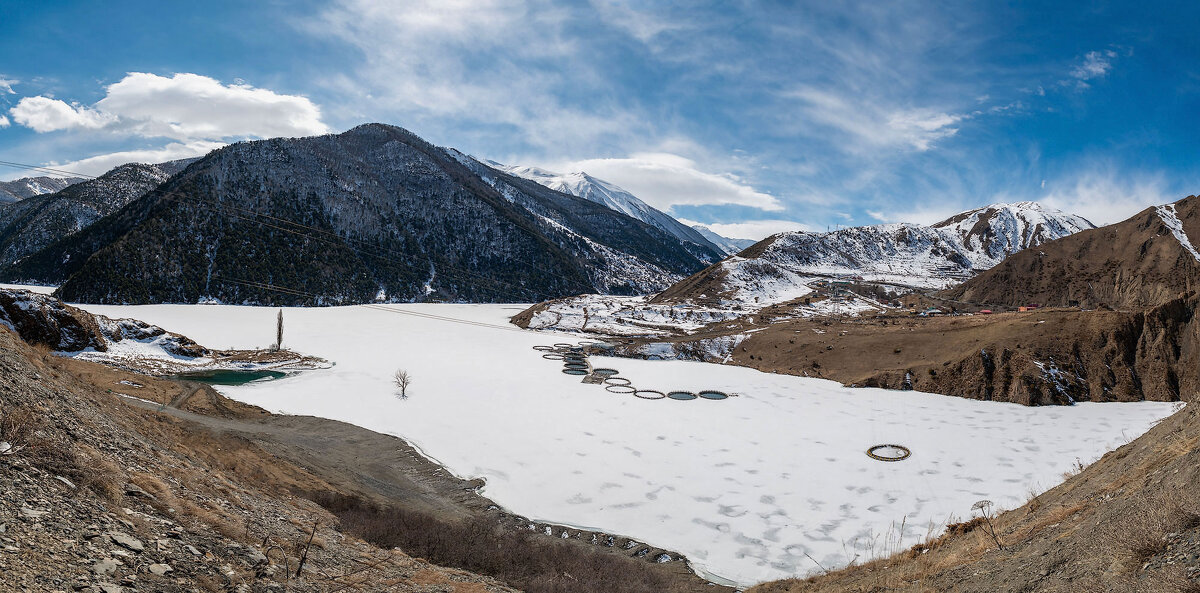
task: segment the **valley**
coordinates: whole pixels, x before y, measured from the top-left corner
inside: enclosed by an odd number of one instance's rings
[[[683,554],[692,568],[714,580],[742,585],[813,571],[817,563],[830,567],[907,548],[955,517],[967,517],[972,503],[987,497],[1006,509],[1021,505],[1030,494],[1051,486],[1078,460],[1089,461],[1134,437],[1175,409],[1171,403],[1084,404],[1052,411],[909,392],[843,388],[830,382],[692,362],[598,359],[596,365],[616,368],[638,385],[666,391],[716,389],[739,395],[726,401],[646,401],[579,382],[531,348],[549,341],[542,334],[504,329],[504,321],[520,307],[475,305],[395,305],[382,308],[285,309],[289,347],[331,359],[336,365],[285,379],[217,388],[226,396],[275,412],[328,418],[403,437],[460,478],[483,480],[482,494],[533,522],[562,525],[569,536],[579,530],[614,533]],[[175,327],[203,342],[245,348],[261,345],[272,329],[274,310],[251,307],[158,305],[133,307],[85,306],[90,312],[140,318]],[[886,465],[868,458],[864,450],[878,442],[900,442],[914,450],[912,461]],[[415,377],[407,399],[398,398],[390,378],[396,367],[407,368]],[[957,443],[968,433],[977,446],[965,451]],[[441,335],[442,340],[412,342],[411,335]]]
[[[275,489],[305,500],[354,545],[405,549],[439,563],[535,591],[560,591],[548,582],[576,572],[563,591],[591,590],[621,571],[630,590],[800,590],[823,583],[910,582],[913,570],[941,580],[958,567],[993,563],[977,529],[984,513],[1002,529],[988,534],[1001,552],[1006,539],[1025,555],[1043,538],[1071,536],[1047,519],[1028,525],[1047,499],[1098,512],[1106,504],[1140,505],[1161,493],[1147,482],[1099,501],[1076,499],[1086,474],[1128,484],[1112,466],[1114,454],[1156,464],[1162,423],[1190,431],[1190,402],[1200,385],[1200,334],[1191,282],[1196,197],[1152,208],[1123,223],[1097,228],[1085,219],[1032,202],[990,204],[929,225],[892,224],[776,234],[730,254],[738,240],[702,234],[601,178],[504,165],[432,145],[401,128],[371,123],[337,135],[240,143],[185,162],[129,166],[0,208],[11,252],[0,279],[56,283],[55,287],[0,286],[0,320],[37,349],[19,355],[49,365],[114,409],[187,425],[215,439],[244,439],[283,469],[250,464]],[[1156,579],[1175,578],[1154,546],[1138,553]],[[215,453],[159,438],[157,445],[211,458]],[[1186,500],[1154,529],[1187,521]],[[939,563],[918,569],[904,562],[926,552]],[[1124,568],[1109,581],[1123,583],[1138,570]],[[894,561],[903,568],[880,575],[875,567]]]

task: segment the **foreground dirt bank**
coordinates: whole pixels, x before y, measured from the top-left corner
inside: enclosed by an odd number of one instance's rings
[[[145,439],[151,439],[160,450],[182,450],[202,468],[213,467],[235,473],[240,488],[264,490],[266,499],[281,495],[324,514],[306,499],[318,501],[338,516],[323,515],[320,524],[342,527],[345,536],[362,537],[391,548],[398,544],[381,535],[380,526],[403,523],[405,532],[430,531],[427,537],[406,540],[417,555],[477,571],[495,568],[500,579],[521,578],[520,587],[529,591],[583,591],[614,583],[629,591],[723,591],[694,575],[678,554],[612,534],[586,532],[535,522],[505,512],[475,491],[483,484],[454,477],[401,440],[344,423],[312,417],[279,416],[225,398],[207,385],[153,378],[102,365],[39,354],[22,345],[22,349],[80,390],[92,394],[103,415],[130,419],[127,428]],[[487,553],[477,553],[468,558],[445,551],[446,535],[462,532],[461,540],[490,542],[484,551],[520,546],[527,548],[528,567],[519,575],[498,563],[485,564]],[[163,467],[144,472],[156,476]]]

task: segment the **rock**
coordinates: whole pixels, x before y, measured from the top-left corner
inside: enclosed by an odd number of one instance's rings
[[[30,519],[39,519],[48,513],[46,511],[42,511],[30,508],[26,506],[22,506],[20,510],[20,514],[23,518]]]
[[[120,564],[117,560],[109,559],[101,559],[103,560],[98,560],[93,564],[92,569],[93,573],[99,576],[110,574],[116,571]]]
[[[195,556],[200,556],[201,552],[198,549],[191,545],[185,545],[184,548],[190,553]]]
[[[5,523],[0,523],[0,534],[4,534],[7,530],[7,524]]]
[[[166,564],[156,563],[157,564],[152,564],[147,567],[148,571],[156,575],[161,576],[173,571],[172,567]]]
[[[112,583],[98,583],[99,590],[103,593],[124,593],[124,588],[116,584]]]
[[[77,488],[77,487],[72,481],[67,478],[62,476],[57,475],[53,478],[65,485],[69,488],[73,490]]]
[[[124,486],[124,493],[128,496],[141,497],[153,500],[155,497],[143,489],[132,483],[126,483]]]
[[[144,545],[141,541],[127,534],[116,532],[112,532],[108,534],[110,539],[115,543],[132,551],[141,553],[144,549]]]
[[[244,554],[246,559],[250,564],[252,566],[267,562],[267,557],[261,552],[252,548],[248,548]]]

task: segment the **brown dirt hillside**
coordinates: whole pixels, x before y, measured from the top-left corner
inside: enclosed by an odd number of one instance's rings
[[[507,512],[477,492],[482,482],[457,479],[398,438],[323,418],[277,415],[227,399],[207,385],[151,377],[108,366],[50,355],[48,346],[30,347],[12,329],[0,327],[0,591],[239,591],[371,591],[475,593],[512,591],[511,584],[531,593],[571,593],[606,588],[634,593],[726,591],[697,577],[678,554],[623,537],[536,522]],[[318,525],[315,542],[300,580],[294,576],[312,525]],[[62,561],[68,565],[53,575],[44,568]]]
[[[1192,293],[1144,311],[1132,312],[1054,308],[1022,313],[929,317],[901,315],[836,319],[774,318],[765,313],[715,330],[672,338],[625,339],[617,348],[620,353],[636,357],[646,342],[668,342],[684,358],[706,358],[705,344],[731,336],[746,336],[729,354],[712,360],[780,373],[825,378],[853,386],[910,389],[976,399],[1013,402],[1028,405],[1065,404],[1074,401],[1176,401],[1200,394],[1200,295]]]
[[[728,290],[725,284],[726,268],[718,262],[674,284],[652,298],[650,303],[664,303],[680,301],[703,302],[720,300]],[[759,257],[777,239],[774,235],[766,238],[738,253],[737,257],[752,260]],[[763,273],[772,273],[768,266],[764,266]]]
[[[958,286],[938,294],[943,298],[978,304],[1015,306],[1033,303],[1052,306],[1106,307],[1132,309],[1159,305],[1197,286],[1200,279],[1200,263],[1175,237],[1154,208],[1149,208],[1123,222],[1078,233],[1014,254],[999,264]],[[1200,242],[1200,197],[1190,196],[1173,204],[1187,236]]]
[[[437,590],[470,593],[515,591],[492,579],[438,566],[391,549],[382,549],[339,531],[337,518],[294,492],[310,490],[335,491],[339,488],[298,465],[279,459],[242,436],[205,430],[174,417],[130,405],[108,388],[82,380],[71,371],[72,363],[26,346],[10,329],[0,327],[0,591],[168,592],[383,591],[414,592]],[[234,416],[261,412],[231,403],[226,410]],[[133,381],[139,376],[125,373],[121,378]],[[302,556],[305,569],[297,573]]]
[[[1200,591],[1200,477],[1200,410],[1191,404],[1139,438],[1113,452],[1019,508],[1001,514],[993,521],[1001,550],[981,519],[951,526],[944,535],[893,556],[806,579],[792,579],[757,585],[747,593],[933,593],[937,592],[976,593],[1042,592],[1049,593],[1195,593]]]

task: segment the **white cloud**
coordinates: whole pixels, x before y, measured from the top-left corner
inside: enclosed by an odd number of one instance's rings
[[[185,143],[171,143],[159,148],[114,152],[65,163],[51,165],[55,168],[87,175],[99,175],[119,165],[136,162],[147,163],[159,163],[168,161],[201,156],[226,144],[218,142],[199,140]]]
[[[70,105],[63,101],[42,96],[22,98],[10,111],[15,121],[38,132],[103,129],[122,134],[153,138],[167,138],[183,142],[252,137],[267,137],[320,134],[329,130],[321,120],[320,109],[305,97],[281,94],[247,85],[224,85],[215,79],[194,74],[178,73],[170,77],[134,72],[126,75],[122,80],[107,87],[105,97],[92,106]]]
[[[42,96],[22,98],[10,111],[14,121],[19,124],[30,128],[40,133],[72,129],[99,129],[117,122],[117,117],[78,105],[71,105],[63,101]]]
[[[0,115],[0,128],[6,128],[10,126],[10,122],[8,118],[4,115]]]
[[[1098,170],[1069,179],[1048,182],[1049,191],[1039,200],[1045,204],[1086,218],[1097,225],[1106,225],[1124,220],[1148,207],[1175,201],[1183,196],[1174,194],[1168,187],[1162,175],[1153,175],[1136,177]]]
[[[816,230],[807,225],[796,221],[773,219],[746,221],[731,223],[712,223],[706,224],[680,219],[684,223],[690,225],[699,224],[724,237],[731,238],[759,240],[778,233],[792,231],[807,231],[812,232]]]
[[[1110,71],[1111,67],[1111,59],[1117,56],[1113,50],[1108,50],[1103,52],[1097,51],[1092,51],[1085,54],[1083,62],[1072,69],[1070,73],[1071,76],[1082,81],[1100,77],[1102,77]]]
[[[168,139],[170,143],[157,147],[115,151],[57,165],[61,168],[88,174],[99,174],[121,164],[132,162],[158,162],[200,156],[232,140],[286,136],[305,136],[329,132],[318,107],[305,97],[278,93],[240,83],[226,85],[215,79],[195,74],[178,73],[169,77],[133,72],[106,88],[106,95],[90,107],[44,96],[24,97],[9,112],[14,122],[40,133],[70,130],[85,137],[99,135],[102,140],[127,143],[130,138]],[[0,128],[9,125],[8,119],[0,115]]]
[[[648,126],[627,107],[622,97],[612,95],[611,76],[596,71],[592,57],[580,50],[581,38],[566,27],[573,10],[546,1],[494,0],[416,0],[400,3],[365,0],[342,0],[303,26],[311,33],[344,42],[362,53],[363,59],[349,76],[335,76],[322,82],[353,99],[356,111],[383,113],[424,130],[454,128],[459,134],[494,135],[523,141],[559,155],[583,144],[595,145],[600,139],[629,136],[631,130],[645,131]],[[597,89],[584,106],[575,104],[565,97],[587,89]]]
[[[676,205],[700,206],[711,205],[739,205],[770,211],[783,210],[783,205],[774,196],[758,191],[734,175],[709,173],[699,170],[695,161],[670,153],[636,153],[627,158],[611,158],[576,161],[557,167],[561,170],[582,171],[617,184],[656,208],[667,210]]]
[[[639,2],[635,3],[624,0],[591,0],[590,5],[601,19],[611,25],[623,31],[643,43],[648,43],[662,33],[677,30],[684,28],[681,24],[662,18],[650,11],[638,9],[645,7]]]
[[[15,92],[12,87],[21,81],[15,79],[11,79],[0,75],[0,92],[3,92],[7,94],[15,94]]]
[[[108,87],[106,96],[95,105],[99,111],[116,115],[138,135],[149,137],[164,137],[178,140],[247,137],[305,136],[326,133],[330,129],[322,122],[319,108],[305,97],[277,93],[243,84],[224,85],[215,79],[194,74],[178,73],[169,78],[147,73],[128,73],[124,79]]]
[[[908,223],[926,225],[937,223],[969,208],[965,207],[957,202],[950,202],[935,205],[917,204],[905,204],[905,208],[884,211],[880,210],[867,210],[866,214],[882,223]]]
[[[959,129],[955,125],[968,117],[928,108],[908,109],[894,109],[883,104],[848,95],[843,95],[813,87],[797,87],[785,95],[801,102],[804,119],[837,129],[853,137],[854,143],[842,145],[849,149],[864,146],[877,148],[884,147],[908,147],[921,151],[929,150],[936,141],[956,134]]]

